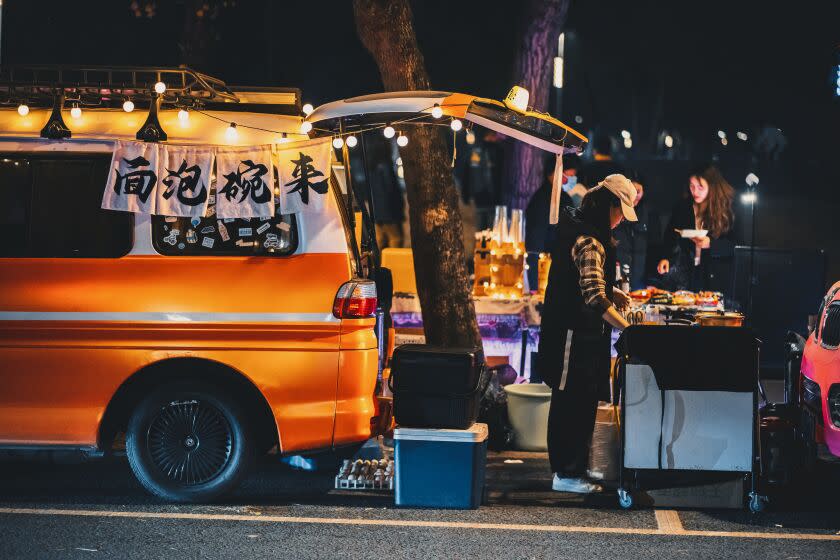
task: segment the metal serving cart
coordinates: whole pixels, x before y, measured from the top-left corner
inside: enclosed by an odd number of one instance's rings
[[[626,509],[632,508],[640,491],[669,488],[743,478],[749,487],[748,506],[752,512],[761,511],[767,500],[758,490],[761,465],[758,404],[759,342],[750,329],[728,327],[666,326],[634,325],[625,330],[618,342],[617,383],[620,408],[619,484],[617,492],[620,506]]]

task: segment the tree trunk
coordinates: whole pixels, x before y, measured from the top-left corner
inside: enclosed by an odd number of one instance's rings
[[[553,80],[553,60],[556,55],[559,34],[565,23],[567,12],[571,0],[528,0],[523,14],[525,26],[520,34],[519,49],[515,63],[514,76],[515,84],[526,88],[530,93],[530,105],[536,110],[547,111],[551,84]],[[544,152],[521,142],[513,142],[509,149],[506,177],[507,191],[507,202],[513,208],[526,208],[530,199],[542,183],[547,172],[544,168]]]
[[[416,126],[408,128],[409,144],[400,150],[405,174],[416,281],[427,343],[448,346],[473,346],[481,343],[470,291],[462,237],[462,224],[444,134],[438,126]],[[431,89],[423,57],[416,40],[410,7],[407,0],[354,0],[354,14],[359,37],[376,62],[386,91]]]
[[[208,62],[214,34],[213,23],[205,6],[210,3],[205,0],[186,0],[184,4],[184,20],[181,39],[179,45],[181,63],[195,69],[199,69],[206,72],[210,70]]]

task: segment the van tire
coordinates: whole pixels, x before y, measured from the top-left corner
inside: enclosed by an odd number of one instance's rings
[[[248,417],[238,403],[219,388],[193,382],[166,385],[152,392],[139,403],[129,419],[126,437],[126,452],[131,469],[142,486],[154,495],[171,502],[210,502],[235,489],[247,472],[253,460],[255,451],[253,436]]]

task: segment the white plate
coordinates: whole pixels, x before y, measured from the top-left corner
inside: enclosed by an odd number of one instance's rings
[[[683,229],[681,232],[681,238],[701,238],[707,236],[709,230],[687,229]]]

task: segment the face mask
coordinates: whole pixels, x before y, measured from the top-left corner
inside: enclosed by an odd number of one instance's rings
[[[575,187],[577,183],[577,176],[567,176],[567,180],[562,186],[562,190],[568,193]]]

